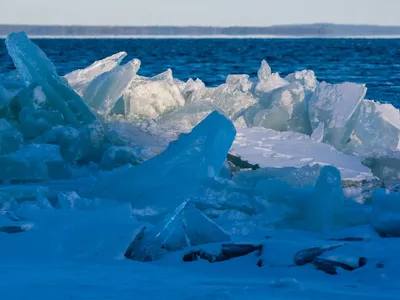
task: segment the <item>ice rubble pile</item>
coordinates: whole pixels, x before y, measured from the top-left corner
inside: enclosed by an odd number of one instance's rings
[[[399,148],[400,114],[393,106],[363,99],[367,90],[364,85],[352,83],[333,84],[319,83],[312,71],[299,71],[282,78],[263,61],[255,82],[246,75],[229,75],[224,84],[208,89],[200,79],[183,82],[173,78],[171,70],[150,78],[137,75],[141,63],[137,58],[121,65],[126,53],[122,52],[94,63],[87,68],[60,77],[46,55],[22,33],[12,33],[5,42],[17,70],[0,77],[0,181],[0,231],[11,233],[24,232],[36,240],[35,227],[44,228],[59,217],[57,223],[70,239],[58,241],[71,251],[76,245],[73,235],[80,227],[64,228],[62,221],[70,217],[84,220],[88,213],[95,218],[88,232],[100,222],[111,231],[113,214],[120,210],[126,216],[120,221],[127,226],[144,225],[135,235],[129,230],[123,230],[124,237],[111,249],[112,255],[122,255],[120,243],[130,244],[125,253],[126,257],[145,261],[158,258],[162,250],[230,240],[229,234],[245,234],[267,227],[292,227],[325,232],[349,226],[371,224],[383,236],[398,236],[397,225],[397,194],[373,190],[383,185],[370,171],[387,181],[399,178],[400,163]],[[89,255],[102,236],[93,236],[76,255]],[[358,203],[372,200],[374,207]],[[108,202],[119,201],[110,209]]]
[[[262,62],[257,81],[251,80],[248,75],[229,75],[225,83],[217,87],[208,88],[200,79],[190,79],[185,83],[173,78],[171,69],[149,79],[136,74],[140,65],[137,59],[123,65],[119,65],[124,54],[119,53],[94,64],[83,70],[76,71],[65,76],[69,84],[82,94],[85,102],[103,118],[124,118],[138,124],[151,123],[146,129],[155,135],[164,137],[171,133],[174,138],[181,132],[188,132],[212,111],[217,110],[232,120],[237,128],[262,127],[280,132],[285,131],[295,132],[310,136],[315,141],[330,144],[338,151],[358,157],[380,177],[387,180],[397,179],[400,118],[399,111],[392,106],[364,99],[366,92],[365,85],[346,82],[341,84],[330,84],[323,82],[318,82],[313,71],[309,70],[295,72],[283,78],[277,73],[273,73],[266,61]]]

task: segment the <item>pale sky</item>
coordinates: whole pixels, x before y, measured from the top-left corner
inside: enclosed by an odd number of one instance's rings
[[[282,24],[299,24],[328,22],[333,23],[360,24],[400,25],[400,0],[0,0],[0,24],[41,24],[96,25],[197,25],[230,26],[234,25],[263,26]]]

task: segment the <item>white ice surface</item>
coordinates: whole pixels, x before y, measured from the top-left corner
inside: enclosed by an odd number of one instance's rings
[[[371,171],[367,167],[363,166],[358,157],[346,155],[336,150],[330,145],[314,141],[309,136],[297,133],[289,132],[279,132],[269,129],[253,127],[255,128],[238,128],[236,138],[231,148],[231,152],[235,153],[245,160],[252,164],[257,164],[262,168],[271,167],[275,168],[290,167],[301,167],[307,165],[321,164],[322,165],[334,165],[340,170],[343,179],[348,179],[359,180],[373,178]]]

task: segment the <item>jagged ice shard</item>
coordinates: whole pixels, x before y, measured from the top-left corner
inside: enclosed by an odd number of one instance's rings
[[[120,52],[111,56],[95,62],[87,68],[79,70],[76,70],[64,76],[68,81],[69,85],[80,95],[82,96],[83,92],[90,83],[97,77],[106,72],[110,71],[119,65],[124,58],[126,57],[127,53],[125,52]]]
[[[173,251],[183,249],[187,247],[195,246],[212,243],[225,242],[230,240],[230,236],[226,233],[216,224],[206,216],[187,200],[177,207],[172,213],[167,215],[164,219],[151,229],[143,228],[138,234],[132,242],[125,253],[125,257],[131,259],[145,262],[160,259],[162,255],[165,251]]]
[[[97,76],[86,88],[83,93],[83,98],[94,110],[103,115],[107,115],[112,110],[118,99],[122,97],[124,92],[131,83],[140,67],[140,62],[138,59],[134,59],[124,65],[115,67],[110,71]]]
[[[356,124],[360,111],[361,104],[367,91],[365,85],[352,83],[330,84],[323,82],[318,85],[314,94],[308,103],[308,110],[312,129],[317,129],[320,123],[324,122],[324,141],[328,142],[336,148],[340,150],[347,142]]]
[[[65,121],[74,126],[85,125],[93,123],[96,119],[95,115],[91,111],[88,106],[84,103],[78,94],[70,87],[64,81],[57,73],[53,64],[42,50],[28,38],[23,31],[18,33],[11,33],[6,40],[6,45],[9,53],[19,73],[27,83],[36,83],[41,86],[50,104],[63,114]]]
[[[185,200],[189,196],[195,196],[199,194],[200,187],[213,177],[219,174],[236,134],[236,131],[231,121],[219,113],[214,111],[200,123],[188,134],[183,134],[175,141],[170,143],[167,149],[157,156],[135,167],[124,167],[106,175],[102,180],[92,187],[92,194],[97,197],[114,199],[132,203],[132,208],[141,209],[148,207],[159,213],[165,213],[171,211]]]
[[[166,113],[171,112],[185,104],[185,100],[181,94],[178,86],[175,82],[172,75],[172,70],[170,68],[165,72],[157,75],[151,78],[138,78],[132,81],[123,96],[124,106],[124,114],[128,117],[140,119],[154,119]]]

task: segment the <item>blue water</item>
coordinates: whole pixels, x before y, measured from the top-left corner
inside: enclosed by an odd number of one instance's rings
[[[54,63],[58,71],[62,75],[79,68],[84,68],[94,61],[121,51],[126,51],[129,55],[127,59],[135,57],[143,61],[139,74],[146,76],[151,76],[171,68],[175,77],[184,80],[191,78],[201,78],[208,86],[213,86],[223,83],[228,74],[248,74],[255,77],[262,59],[266,59],[274,71],[284,76],[296,70],[309,69],[315,70],[318,80],[334,83],[349,81],[360,83],[366,83],[368,88],[367,98],[383,102],[391,103],[400,108],[400,39],[40,39],[35,41],[45,52]],[[2,39],[0,43],[0,74],[14,69],[12,62],[8,56]]]

